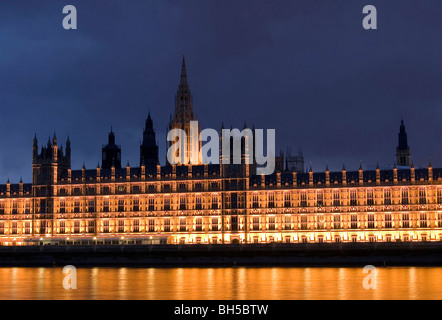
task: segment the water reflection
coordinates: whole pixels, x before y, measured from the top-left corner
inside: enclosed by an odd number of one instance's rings
[[[147,299],[151,300],[160,299],[208,300],[213,299],[257,300],[264,299],[276,300],[303,299],[342,299],[442,299],[442,268],[377,268],[377,290],[365,290],[362,285],[365,275],[360,268],[155,268],[103,268],[77,269],[78,290],[64,290],[62,284],[64,275],[61,268],[0,268],[0,299]]]

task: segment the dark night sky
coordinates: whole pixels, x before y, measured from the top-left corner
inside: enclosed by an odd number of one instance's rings
[[[40,145],[56,132],[60,144],[69,134],[72,144],[72,168],[80,169],[84,161],[87,168],[94,168],[101,159],[101,145],[106,143],[109,129],[113,126],[118,144],[122,146],[122,164],[138,165],[140,143],[145,119],[150,108],[157,132],[161,159],[164,164],[166,126],[174,107],[174,98],[179,81],[181,55],[186,54],[189,81],[194,97],[194,109],[203,128],[219,128],[223,120],[226,126],[242,127],[245,120],[257,128],[276,128],[277,149],[302,145],[307,167],[311,161],[314,171],[324,170],[327,160],[331,169],[340,170],[344,160],[348,171],[358,169],[360,159],[366,168],[375,166],[377,161],[385,168],[393,163],[401,117],[405,120],[414,162],[417,166],[426,166],[430,156],[434,166],[442,166],[442,140],[439,135],[442,116],[442,36],[442,0],[337,1],[285,0],[168,0],[146,1],[2,0],[0,4],[0,182],[4,183],[9,176],[14,184],[22,175],[25,183],[31,180],[31,149],[33,136],[36,132]],[[378,12],[379,30],[367,31],[362,28],[362,8],[368,4],[376,5]],[[78,12],[78,30],[65,31],[62,27],[62,7],[69,4],[76,5]]]

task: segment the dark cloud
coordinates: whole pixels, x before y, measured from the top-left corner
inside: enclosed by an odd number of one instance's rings
[[[366,167],[380,162],[383,167],[393,163],[400,120],[405,119],[414,161],[425,166],[431,156],[434,165],[442,165],[442,149],[438,137],[441,112],[442,41],[440,37],[442,4],[439,0],[370,1],[379,12],[379,31],[362,30],[362,9],[366,1],[255,0],[121,1],[70,1],[78,10],[78,31],[64,31],[61,24],[64,1],[34,0],[9,0],[0,2],[0,181],[24,179],[30,182],[32,137],[36,132],[41,144],[55,131],[61,143],[70,135],[73,149],[73,167],[95,167],[101,156],[101,145],[106,142],[108,131],[112,125],[123,150],[123,161],[136,165],[144,121],[150,108],[153,117],[161,152],[164,160],[166,125],[174,107],[174,96],[178,85],[181,55],[186,54],[189,80],[194,97],[195,110],[203,127],[220,128],[221,121],[239,128],[246,121],[258,128],[276,128],[278,148],[302,145],[307,164],[311,162],[315,170],[323,170],[327,160],[331,169],[340,169],[344,160],[348,170],[357,168],[361,159]]]

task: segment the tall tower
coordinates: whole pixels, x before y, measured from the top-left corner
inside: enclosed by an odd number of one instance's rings
[[[102,147],[102,168],[106,169],[110,169],[113,165],[115,168],[120,169],[121,167],[121,148],[120,146],[115,144],[115,135],[113,131],[111,127],[111,132],[109,133],[108,140],[108,144]]]
[[[400,166],[405,166],[409,167],[411,164],[411,158],[410,147],[408,146],[407,135],[403,119],[401,122],[400,130],[398,136],[398,146],[396,150],[397,165]]]
[[[149,111],[148,119],[147,117],[145,127],[143,134],[143,141],[140,147],[140,167],[143,163],[147,167],[156,167],[159,162],[158,157],[158,146],[156,142],[155,133],[153,126],[153,122]]]
[[[42,146],[40,154],[38,151],[38,141],[36,136],[34,137],[32,151],[32,192],[34,197],[39,197],[39,199],[35,201],[35,205],[39,213],[44,214],[50,214],[54,213],[54,205],[52,196],[57,195],[55,186],[61,179],[68,176],[68,171],[71,166],[70,154],[71,154],[69,137],[66,143],[66,150],[65,155],[62,146],[58,147],[58,142],[55,133],[52,140],[49,138],[46,146]],[[40,233],[52,233],[51,218],[46,218],[49,220],[42,220],[40,227]]]
[[[190,121],[197,121],[197,118],[194,114],[192,97],[190,89],[188,84],[187,77],[185,59],[183,55],[182,63],[180,84],[175,98],[175,109],[174,114],[170,121],[168,128],[169,131],[173,129],[182,129],[186,133],[187,139],[187,145],[185,158],[189,160],[187,163],[179,163],[184,166],[190,162],[190,158],[192,156],[200,158],[199,152],[202,144],[198,140],[197,145],[194,145],[190,135]],[[167,144],[167,151],[172,144],[173,143],[168,141]],[[191,150],[197,151],[197,154],[191,154]],[[199,138],[200,128],[198,125],[198,136]],[[169,163],[166,157],[166,163],[169,164]],[[197,163],[200,164],[201,160]]]

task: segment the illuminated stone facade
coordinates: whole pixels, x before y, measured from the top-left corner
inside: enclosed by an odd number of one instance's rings
[[[282,242],[287,243],[425,241],[442,241],[442,169],[433,169],[431,165],[424,169],[395,167],[390,170],[377,170],[347,172],[344,168],[341,172],[299,173],[282,169],[269,176],[256,176],[253,165],[203,165],[159,166],[157,149],[152,122],[149,114],[140,151],[140,166],[121,168],[112,161],[110,168],[97,166],[95,170],[71,170],[71,152],[69,139],[64,150],[59,146],[55,135],[39,153],[36,137],[33,146],[32,184],[8,184],[0,186],[0,244],[5,245],[33,244],[40,242],[87,244],[96,243],[145,243],[198,244],[259,243]],[[177,102],[177,116],[170,126],[175,127],[175,119],[193,120],[193,110]],[[186,84],[184,62],[181,85]],[[190,115],[187,119],[181,117],[183,109]]]
[[[98,241],[102,238],[129,239],[135,241],[159,237],[166,238],[169,243],[236,243],[301,242],[438,241],[442,240],[442,170],[429,168],[416,170],[365,171],[353,172],[295,174],[291,172],[278,172],[271,176],[238,175],[229,177],[219,165],[197,166],[169,166],[147,171],[145,167],[107,170],[102,169],[73,171],[69,169],[65,178],[61,178],[50,187],[24,184],[2,186],[0,191],[0,238],[3,244],[21,244],[26,239],[88,239]]]

